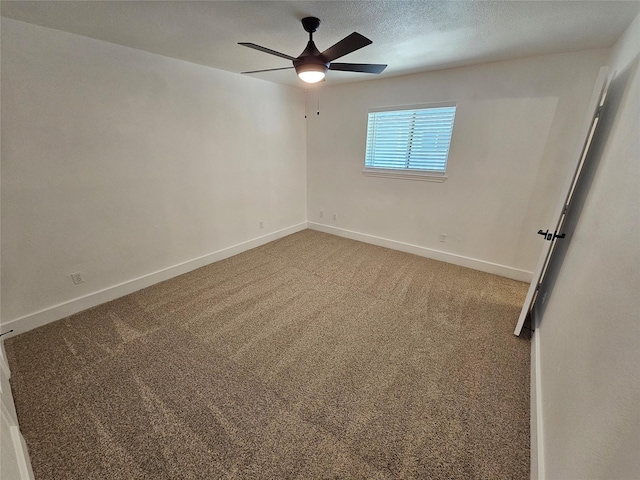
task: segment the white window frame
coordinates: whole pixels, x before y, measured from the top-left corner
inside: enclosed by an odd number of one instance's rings
[[[377,167],[371,167],[366,165],[366,146],[365,149],[365,167],[361,172],[367,176],[417,180],[435,182],[443,182],[448,178],[446,174],[446,165],[444,172],[428,170],[412,169],[388,169]],[[367,133],[369,128],[369,114],[379,112],[427,109],[446,107],[455,107],[457,112],[457,102],[440,102],[436,103],[384,107],[369,109],[367,116]],[[450,151],[450,146],[447,155],[447,164]],[[451,143],[453,140],[453,130],[452,128]],[[455,113],[454,115],[454,124],[455,122]]]

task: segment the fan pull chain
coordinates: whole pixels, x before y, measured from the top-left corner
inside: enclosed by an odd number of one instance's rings
[[[320,113],[319,109],[320,107],[320,100],[319,91],[320,87],[319,85],[315,88],[317,88],[317,114],[319,117]]]
[[[304,93],[304,107],[305,111],[304,118],[307,119],[307,103],[308,97],[307,93],[308,93],[306,85],[305,84]]]

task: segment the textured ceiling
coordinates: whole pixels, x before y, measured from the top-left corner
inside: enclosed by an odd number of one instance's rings
[[[389,64],[382,77],[534,55],[611,46],[640,11],[640,1],[411,1],[389,0],[357,1],[103,1],[2,1],[3,16],[233,72],[291,66],[288,60],[239,46],[236,42],[251,42],[297,57],[306,46],[307,36],[299,21],[306,16],[318,16],[322,22],[313,39],[321,52],[355,30],[373,40],[373,44],[338,60],[342,62]],[[302,86],[292,70],[253,74],[258,78],[283,84]],[[333,83],[362,80],[378,77],[373,75],[341,72],[328,72],[327,81]]]

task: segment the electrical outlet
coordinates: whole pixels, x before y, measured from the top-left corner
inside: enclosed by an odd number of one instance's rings
[[[259,228],[262,229],[264,228],[264,224],[263,221],[259,221]]]
[[[81,272],[77,272],[75,273],[71,273],[70,276],[74,284],[76,284],[76,285],[84,282],[84,280],[83,276]]]
[[[445,234],[440,234],[440,236],[439,241],[443,243],[447,242],[446,241],[446,239],[447,235]]]
[[[333,213],[333,220],[337,220],[337,213]]]
[[[319,213],[319,217],[322,218],[324,217],[324,211],[320,211]]]

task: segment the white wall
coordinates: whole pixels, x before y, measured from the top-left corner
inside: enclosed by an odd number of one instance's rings
[[[539,349],[538,368],[541,402],[538,420],[542,419],[542,468],[540,478],[564,480],[571,479],[635,479],[640,478],[640,342],[640,161],[640,81],[637,58],[640,51],[640,17],[638,16],[612,51],[611,67],[622,79],[626,69],[632,66],[625,89],[616,88],[609,98],[622,97],[613,121],[608,114],[603,126],[609,135],[594,138],[595,148],[602,151],[594,179],[535,337]]]
[[[502,267],[493,272],[528,280],[539,255],[541,238],[536,235],[537,229],[549,223],[561,188],[574,158],[577,138],[599,67],[606,64],[608,50],[596,50],[530,58],[351,84],[320,87],[320,115],[315,115],[316,92],[310,91],[307,102],[310,117],[308,125],[308,220],[324,225],[422,247],[426,255],[488,271],[497,264]],[[369,177],[363,175],[368,108],[444,101],[456,101],[458,105],[448,167],[448,179],[443,183]],[[446,244],[439,241],[439,233],[447,234]]]
[[[6,323],[51,307],[279,230],[288,228],[306,221],[306,147],[303,91],[46,28],[2,18],[2,212],[2,322]],[[86,283],[73,285],[69,273],[83,272]]]

